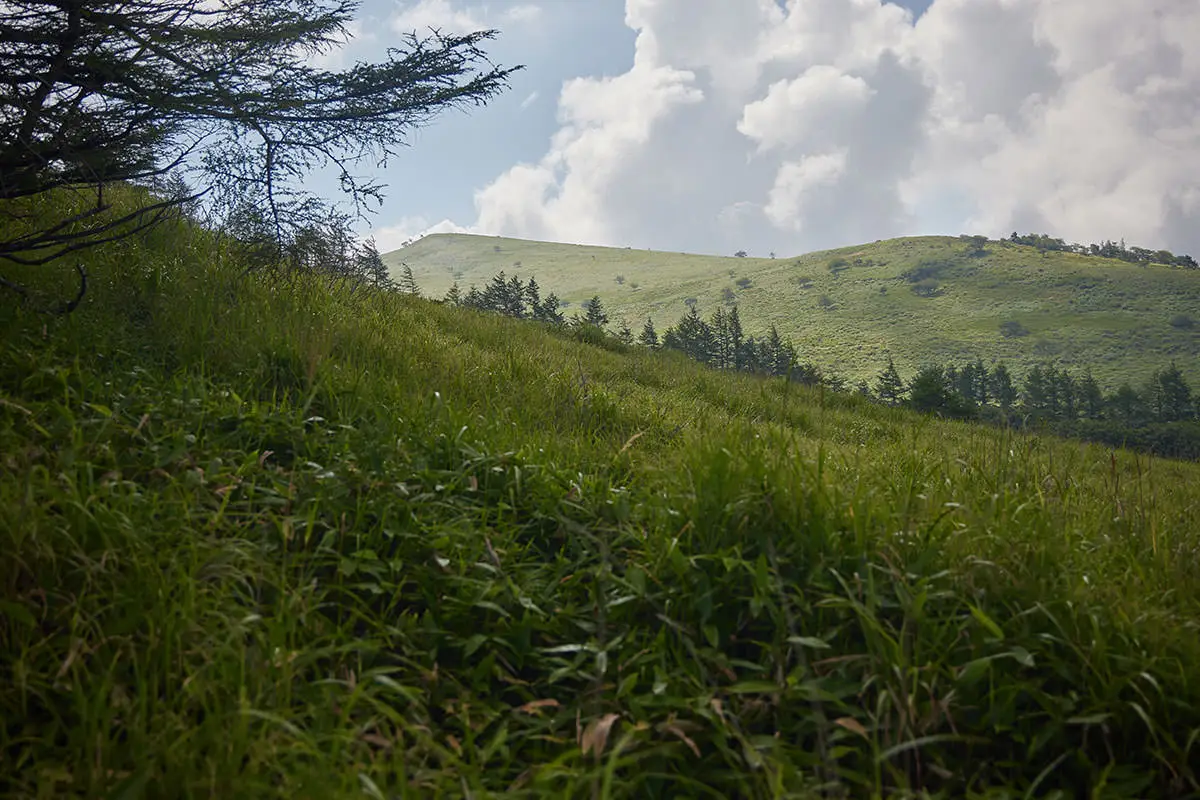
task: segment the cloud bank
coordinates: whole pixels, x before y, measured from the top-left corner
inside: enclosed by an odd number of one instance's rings
[[[637,35],[632,64],[622,75],[569,79],[558,97],[558,126],[539,161],[515,165],[476,192],[476,231],[551,240],[709,252],[793,252],[913,233],[1038,231],[1086,242],[1111,238],[1184,252],[1200,253],[1200,49],[1187,46],[1200,35],[1200,2],[1178,0],[935,0],[918,21],[897,4],[869,0],[627,0],[625,22]],[[423,0],[415,7],[453,12],[445,0]]]

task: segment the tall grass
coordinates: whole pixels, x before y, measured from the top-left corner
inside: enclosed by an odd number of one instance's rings
[[[1198,634],[1200,467],[935,420],[777,382],[708,372],[680,357],[596,348],[525,324],[303,276],[273,283],[252,275],[212,236],[180,224],[87,256],[94,290],[75,315],[50,319],[3,299],[0,311],[0,790],[5,796],[436,797],[1194,796],[1200,792],[1200,640]],[[19,276],[49,293],[59,274],[52,268]]]

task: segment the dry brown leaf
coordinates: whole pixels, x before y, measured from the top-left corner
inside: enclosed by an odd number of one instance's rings
[[[509,792],[513,792],[526,786],[535,774],[535,767],[530,767],[523,772],[509,785],[508,790]]]
[[[679,738],[690,748],[698,759],[701,755],[700,750],[694,741],[677,725],[673,723],[669,723],[662,726],[662,729],[673,734]]]
[[[645,431],[639,431],[629,438],[617,454],[618,457],[622,455],[640,438],[644,435]]]
[[[374,745],[380,749],[389,750],[393,749],[394,745],[391,741],[380,735],[372,733],[361,734],[360,739],[366,743]]]
[[[532,701],[521,706],[516,710],[529,714],[539,714],[542,708],[552,707],[556,708],[560,706],[559,702],[552,698]]]
[[[590,750],[598,758],[602,755],[606,747],[608,737],[615,722],[620,718],[620,714],[610,713],[592,721],[583,732],[581,740],[581,748],[586,755]]]
[[[56,675],[55,680],[60,680],[65,676],[83,648],[84,643],[82,639],[77,638],[72,640],[67,656]]]
[[[835,724],[840,726],[861,736],[868,739],[870,738],[868,732],[862,724],[852,717],[843,717],[835,720]]]

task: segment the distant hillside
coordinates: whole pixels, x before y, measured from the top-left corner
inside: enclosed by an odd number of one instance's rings
[[[661,331],[687,311],[685,300],[694,297],[705,317],[734,294],[749,333],[774,325],[794,340],[804,358],[854,379],[873,376],[892,356],[906,377],[927,361],[1004,360],[1021,372],[1036,363],[1049,361],[1076,370],[1089,369],[1108,386],[1125,379],[1138,381],[1173,358],[1193,382],[1200,377],[1200,271],[1127,262],[1063,252],[1046,252],[1008,242],[990,242],[982,253],[974,253],[968,241],[952,237],[911,237],[784,258],[734,258],[549,243],[496,237],[446,234],[430,236],[383,257],[395,276],[407,262],[424,294],[439,297],[457,280],[464,290],[471,284],[482,286],[498,271],[536,277],[540,285],[572,303],[566,314],[597,293],[615,321],[624,316],[634,328],[649,315]]]

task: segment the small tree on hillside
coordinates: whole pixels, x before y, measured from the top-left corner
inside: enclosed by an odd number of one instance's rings
[[[909,404],[916,410],[926,412],[946,411],[951,406],[951,397],[943,368],[934,364],[920,369],[909,385]]]
[[[383,288],[392,285],[388,269],[384,263],[373,238],[368,238],[358,249],[355,255],[355,272],[376,286]]]
[[[583,321],[588,324],[603,328],[608,324],[609,318],[604,310],[599,296],[595,295],[588,301],[584,305],[585,316],[583,317]]]
[[[1103,396],[1098,383],[1089,370],[1078,383],[1078,400],[1081,414],[1087,419],[1099,419],[1103,412]]]
[[[967,245],[967,255],[973,257],[980,257],[987,254],[986,246],[989,242],[988,236],[976,235],[966,236],[964,238]]]
[[[533,276],[523,289],[524,299],[528,304],[530,309],[530,315],[535,319],[540,318],[542,301],[540,292],[540,288]]]
[[[1143,424],[1148,416],[1148,412],[1144,398],[1126,381],[1122,383],[1114,393],[1106,399],[1106,404],[1109,415],[1126,426],[1137,426]]]
[[[1151,412],[1159,422],[1173,422],[1192,418],[1192,391],[1175,362],[1171,362],[1168,368],[1156,371],[1149,382],[1145,394],[1148,400]]]
[[[639,343],[651,349],[657,349],[659,346],[659,339],[655,327],[651,318],[647,317],[641,333],[639,337]]]
[[[876,381],[875,392],[881,401],[893,405],[898,404],[903,398],[905,390],[903,381],[896,368],[893,361],[890,357],[888,364],[877,376]]]
[[[397,289],[402,293],[414,296],[419,296],[420,292],[411,268],[407,263],[402,263],[401,275],[397,283]]]
[[[1008,411],[1017,401],[1019,394],[1011,373],[1002,361],[994,367],[988,378],[988,393],[1003,410]]]
[[[540,305],[534,312],[535,319],[554,325],[561,325],[565,324],[565,319],[559,308],[562,304],[556,294],[553,292],[546,296]]]
[[[627,345],[632,345],[635,339],[634,335],[626,320],[622,320],[621,325],[617,333],[618,340]]]

